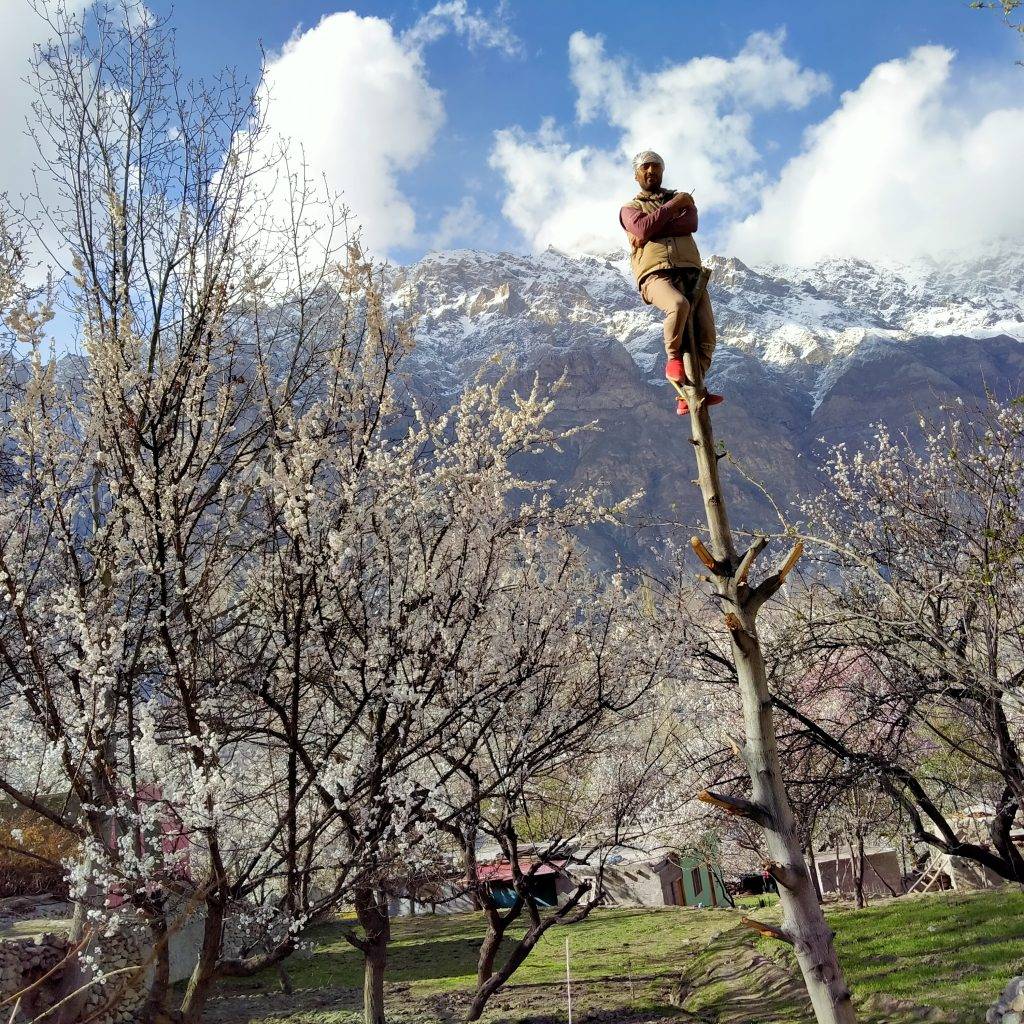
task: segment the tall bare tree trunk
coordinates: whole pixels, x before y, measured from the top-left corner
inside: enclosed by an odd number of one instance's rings
[[[737,752],[745,761],[751,780],[751,800],[741,800],[705,792],[701,798],[734,814],[743,815],[761,825],[771,860],[767,867],[778,884],[783,915],[781,928],[750,922],[762,932],[792,943],[818,1024],[853,1024],[856,1020],[849,991],[834,949],[833,936],[819,904],[804,860],[791,807],[782,781],[769,687],[755,619],[759,608],[778,590],[800,555],[800,546],[794,548],[777,571],[754,588],[747,583],[748,572],[768,541],[760,537],[742,557],[736,551],[718,475],[718,461],[710,416],[704,401],[703,375],[695,352],[692,318],[687,326],[689,354],[687,397],[690,409],[691,436],[711,542],[710,553],[697,536],[691,541],[696,552],[711,572],[725,612],[742,701],[745,736],[737,742]],[[691,305],[691,314],[707,284],[710,271],[703,269]]]

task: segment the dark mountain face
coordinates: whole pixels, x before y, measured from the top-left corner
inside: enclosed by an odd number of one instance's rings
[[[878,422],[917,438],[921,420],[958,398],[968,406],[982,399],[987,388],[1003,395],[1020,391],[1024,376],[1024,250],[1008,250],[978,266],[925,264],[894,269],[834,259],[809,270],[751,270],[738,261],[712,257],[713,297],[720,338],[710,381],[728,400],[714,411],[716,435],[743,469],[722,463],[734,527],[771,529],[778,523],[770,504],[752,480],[762,484],[783,508],[820,485],[819,463],[829,446],[842,442],[855,449],[869,443]],[[672,394],[664,381],[660,315],[642,302],[620,258],[569,257],[550,251],[533,257],[460,251],[434,254],[394,273],[397,301],[418,314],[417,345],[408,364],[416,391],[442,404],[497,353],[515,369],[518,387],[527,388],[537,373],[544,382],[567,378],[554,418],[565,427],[595,422],[598,429],[569,440],[564,454],[535,464],[533,471],[573,484],[602,484],[612,499],[643,491],[633,536],[607,530],[590,539],[601,562],[639,558],[664,535],[703,520],[686,421],[676,416]]]

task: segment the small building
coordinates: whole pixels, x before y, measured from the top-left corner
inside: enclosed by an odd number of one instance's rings
[[[895,849],[882,847],[864,850],[863,891],[868,896],[889,896],[902,894],[904,890],[903,879],[904,873],[899,854]],[[848,851],[815,851],[814,864],[822,894],[827,895],[853,896],[855,892],[855,864]]]
[[[577,881],[567,869],[565,860],[537,865],[530,859],[520,858],[519,869],[524,876],[528,876],[528,891],[540,906],[546,908],[555,907],[575,890]],[[478,865],[477,878],[486,885],[492,898],[500,907],[511,907],[517,898],[514,886],[512,864],[506,860],[499,860],[492,863]]]
[[[653,856],[613,852],[606,861],[604,880],[610,904],[621,906],[668,906],[713,907],[731,905],[719,875],[707,861],[670,851]]]

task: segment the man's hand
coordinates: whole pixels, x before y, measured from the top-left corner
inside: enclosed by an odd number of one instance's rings
[[[674,209],[681,210],[695,205],[693,197],[689,192],[680,192],[675,195],[666,205],[670,206]]]
[[[632,250],[635,251],[638,249],[643,248],[644,244],[639,237],[629,232],[628,235]]]

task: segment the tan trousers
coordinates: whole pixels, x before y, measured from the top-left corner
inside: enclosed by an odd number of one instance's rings
[[[668,359],[683,357],[688,379],[694,379],[689,357],[682,335],[691,304],[677,285],[675,271],[657,271],[644,278],[641,289],[643,298],[666,314],[664,322],[664,345]],[[695,308],[693,320],[697,349],[699,353],[702,374],[706,374],[711,364],[716,342],[715,321],[709,297],[706,290]]]

